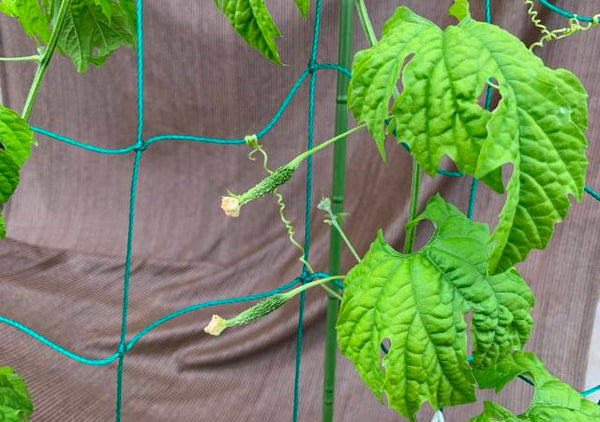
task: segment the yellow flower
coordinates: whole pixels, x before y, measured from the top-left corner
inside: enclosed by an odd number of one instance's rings
[[[240,201],[234,197],[226,196],[222,198],[221,207],[225,212],[227,216],[234,217],[238,217],[240,212],[241,206]]]
[[[210,323],[203,329],[206,333],[214,336],[218,336],[227,328],[227,324],[226,320],[221,317],[217,315],[213,315]]]

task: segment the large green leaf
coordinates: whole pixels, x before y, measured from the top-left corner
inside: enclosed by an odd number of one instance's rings
[[[0,106],[0,144],[2,148],[0,150],[0,205],[6,203],[15,190],[19,181],[19,172],[20,168],[29,156],[31,145],[34,141],[34,137],[32,132],[26,122],[15,112],[7,108]],[[0,215],[0,239],[5,236],[4,224]]]
[[[101,65],[111,53],[123,46],[135,47],[135,8],[132,0],[72,0],[63,24],[58,42],[59,51],[70,57],[79,72],[87,70],[90,64]],[[38,0],[0,0],[0,12],[17,19],[25,32],[39,44],[49,42],[50,34],[62,0]]]
[[[465,1],[459,1],[452,13],[465,19],[459,24],[442,29],[404,7],[400,7],[384,26],[382,38],[376,45],[356,54],[349,94],[349,103],[357,119],[366,122],[383,156],[385,135],[384,122],[392,112],[399,139],[410,145],[411,152],[430,175],[434,174],[444,156],[449,156],[461,171],[474,175],[499,192],[504,191],[501,177],[502,165],[512,165],[512,175],[507,186],[507,199],[493,238],[496,248],[490,260],[489,268],[492,273],[499,273],[524,260],[531,249],[542,249],[547,245],[556,223],[564,219],[570,206],[568,194],[581,199],[587,165],[585,131],[587,124],[586,92],[576,77],[568,71],[549,69],[514,36],[496,26],[474,21],[469,16]],[[483,109],[478,102],[491,77],[503,98],[493,112]],[[403,92],[390,111],[389,104],[401,74]]]
[[[514,350],[519,350],[527,340],[533,322],[529,313],[534,301],[532,293],[514,269],[495,276],[486,275],[487,261],[492,251],[487,226],[469,220],[453,206],[437,195],[429,203],[425,211],[413,224],[429,219],[436,227],[433,237],[420,251],[407,255],[397,252],[385,242],[381,233],[361,262],[348,273],[337,328],[341,352],[352,361],[361,377],[379,399],[386,392],[389,404],[405,417],[416,412],[426,400],[435,408],[474,401],[474,381],[467,360],[467,337],[464,316],[472,310],[473,366],[482,369],[490,366]],[[380,344],[387,338],[390,343],[389,353],[381,360]]]
[[[268,10],[264,0],[214,0],[220,11],[227,17],[233,27],[246,42],[257,49],[267,58],[279,64],[281,64],[277,46],[275,39],[281,37],[281,33],[274,22]]]
[[[30,416],[33,411],[33,405],[24,382],[18,375],[14,373],[12,368],[8,367],[0,367],[0,421],[5,422],[21,422],[29,420]]]
[[[135,47],[135,10],[131,0],[108,1],[90,0],[72,0],[71,7],[65,19],[58,43],[59,48],[62,53],[70,57],[79,72],[83,72],[87,70],[90,64],[99,65],[103,64],[107,57],[122,46]],[[44,0],[48,6],[47,10],[55,16],[58,11],[60,0]]]
[[[580,394],[547,371],[541,361],[531,353],[517,352],[507,356],[501,361],[482,371],[475,371],[479,385],[483,388],[495,388],[498,392],[511,380],[520,375],[528,375],[533,381],[535,390],[533,399],[529,409],[517,417],[505,408],[494,403],[486,402],[483,414],[476,418],[472,419],[472,422],[493,422],[497,421],[514,422],[518,421],[539,422],[600,422],[600,406],[583,398]]]
[[[48,19],[42,10],[39,0],[3,0],[0,4],[0,12],[17,19],[25,33],[37,42],[47,42],[49,37]]]

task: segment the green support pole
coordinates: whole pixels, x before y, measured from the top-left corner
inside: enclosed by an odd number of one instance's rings
[[[335,389],[336,363],[337,348],[335,327],[338,314],[339,302],[334,296],[329,296],[327,300],[327,311],[324,378],[322,413],[322,422],[333,422]],[[340,7],[338,51],[338,64],[350,68],[352,59],[353,13],[353,0],[340,0]],[[346,138],[336,143],[334,150],[332,189],[332,210],[335,215],[343,213],[344,199],[345,166],[346,154]],[[342,74],[338,72],[337,83],[335,126],[335,135],[346,132],[348,128],[348,117],[347,100],[348,78]],[[330,234],[330,248],[329,271],[332,275],[340,274],[341,266],[341,250],[343,242],[338,232],[332,226]],[[329,286],[334,289],[333,285]]]

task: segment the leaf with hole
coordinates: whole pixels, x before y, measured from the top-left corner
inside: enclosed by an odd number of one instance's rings
[[[6,422],[23,422],[29,420],[33,410],[33,405],[25,384],[21,377],[14,373],[13,369],[9,367],[0,367],[0,420]]]
[[[348,273],[337,327],[339,347],[342,353],[351,360],[363,380],[381,401],[383,391],[387,396],[389,405],[405,416],[417,412],[425,401],[429,401],[434,409],[474,401],[474,379],[467,361],[467,339],[465,315],[472,311],[473,367],[482,369],[490,366],[514,350],[520,350],[527,340],[532,326],[530,313],[534,300],[529,288],[514,269],[491,277],[486,272],[487,261],[492,251],[487,226],[469,220],[453,206],[437,195],[429,203],[425,211],[410,225],[429,219],[435,226],[435,234],[419,252],[407,255],[397,252],[385,242],[381,232],[362,261]],[[382,360],[380,346],[387,338],[390,343],[389,352]]]
[[[450,157],[462,172],[474,175],[499,192],[503,192],[502,166],[510,164],[513,171],[507,186],[507,198],[494,234],[495,249],[490,259],[489,270],[493,273],[500,273],[525,259],[531,249],[543,249],[548,244],[556,224],[564,219],[570,206],[569,194],[580,200],[583,193],[587,161],[585,153],[587,143],[584,133],[587,126],[587,94],[578,79],[569,71],[549,69],[513,35],[497,26],[473,21],[469,15],[466,1],[458,1],[451,12],[463,20],[456,26],[450,26],[443,30],[403,6],[384,25],[382,39],[374,46],[357,54],[353,66],[353,76],[349,91],[349,103],[357,119],[367,123],[381,153],[385,158],[385,122],[390,113],[390,101],[401,75],[402,93],[391,109],[398,138],[409,145],[411,152],[430,175],[434,175],[444,155]],[[493,111],[484,110],[477,102],[492,78],[502,99]]]
[[[471,422],[493,422],[498,421],[515,422],[519,421],[536,422],[600,422],[600,406],[584,398],[575,390],[561,381],[546,370],[542,362],[534,355],[530,353],[518,352],[507,356],[496,364],[489,367],[482,371],[474,371],[481,388],[495,388],[497,392],[501,391],[508,382],[520,375],[526,375],[532,379],[534,386],[534,396],[530,407],[522,414],[517,417],[513,413],[501,406],[487,401],[484,406],[484,412],[479,416],[471,420]]]

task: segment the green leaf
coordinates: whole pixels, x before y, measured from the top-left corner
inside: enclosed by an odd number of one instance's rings
[[[471,17],[470,13],[470,9],[469,0],[455,0],[454,4],[450,8],[448,14],[455,17],[459,22]]]
[[[8,367],[0,367],[0,420],[4,422],[21,422],[29,420],[33,410],[33,405],[25,384],[23,380],[18,375],[14,373],[12,368]]]
[[[135,47],[135,8],[132,0],[72,0],[70,9],[65,19],[58,43],[59,51],[71,58],[78,71],[86,71],[90,64],[101,65],[111,53],[123,46]],[[17,19],[24,31],[39,44],[48,43],[54,19],[58,12],[61,0],[40,0],[23,0],[0,0],[0,12]]]
[[[486,401],[484,404],[484,412],[477,417],[472,419],[471,422],[521,422],[521,420],[512,413],[503,407],[499,405],[492,402]]]
[[[461,171],[476,176],[498,192],[503,192],[502,166],[512,164],[512,174],[507,187],[507,198],[494,237],[496,247],[488,268],[493,273],[501,273],[524,259],[531,249],[542,249],[547,245],[556,224],[564,219],[570,206],[568,194],[580,199],[583,193],[587,160],[585,156],[587,116],[586,92],[577,78],[568,71],[549,69],[513,35],[496,26],[465,19],[457,26],[450,26],[443,30],[402,6],[385,24],[381,40],[374,46],[357,54],[353,66],[353,76],[349,91],[349,104],[358,120],[365,121],[384,158],[384,123],[390,112],[389,104],[401,74],[403,91],[392,108],[398,139],[407,143],[412,153],[430,175],[434,175],[444,156],[450,157]],[[478,102],[491,77],[502,98],[494,111],[484,110]],[[463,17],[460,1],[454,4],[452,13]]]
[[[544,249],[552,236],[555,224],[565,219],[571,204],[567,195],[572,195],[579,201],[582,197],[585,185],[585,176],[588,163],[585,153],[587,142],[584,134],[587,123],[586,92],[574,75],[567,71],[543,69],[526,85],[515,76],[514,90],[506,95],[515,98],[517,105],[511,104],[507,100],[500,104],[489,123],[489,135],[481,151],[476,176],[482,176],[508,163],[512,164],[513,171],[507,187],[507,198],[493,237],[497,247],[490,261],[490,272],[502,271],[517,262],[524,261],[532,249]],[[510,67],[502,71],[510,78]]]
[[[15,112],[7,108],[0,106],[0,144],[2,147],[0,150],[0,205],[8,201],[10,197],[14,192],[19,182],[19,172],[20,168],[29,157],[31,146],[34,141],[34,137],[32,132],[26,122]],[[0,215],[0,238],[5,237],[4,223]]]
[[[123,46],[135,47],[135,12],[131,0],[110,1],[106,0],[72,0],[71,8],[65,19],[59,39],[58,45],[61,52],[71,58],[77,70],[82,73],[87,70],[90,64],[101,66],[109,55]],[[61,0],[44,0],[48,5],[47,9],[53,14],[57,13]]]
[[[274,22],[267,8],[264,0],[214,0],[220,11],[228,18],[232,26],[247,43],[260,51],[264,57],[277,63],[282,65],[279,55],[277,46],[275,39],[281,37],[281,33]]]
[[[49,36],[48,19],[42,10],[38,0],[4,0],[0,5],[0,12],[17,19],[25,33],[30,37],[37,42],[48,42]]]
[[[473,367],[483,369],[493,364],[514,350],[519,350],[527,340],[532,323],[529,312],[533,304],[533,296],[521,277],[513,270],[494,276],[486,275],[487,260],[492,251],[487,226],[469,220],[453,206],[437,195],[429,203],[424,213],[410,225],[429,219],[436,227],[433,237],[419,252],[407,255],[397,252],[385,242],[381,233],[361,262],[348,273],[337,327],[339,347],[343,354],[352,361],[362,379],[380,400],[385,391],[389,405],[405,416],[415,413],[426,400],[435,408],[475,401],[474,382],[467,360],[467,337],[464,316],[472,310]],[[380,344],[387,338],[390,342],[390,352],[381,360]]]
[[[18,14],[16,6],[16,0],[3,0],[1,1],[0,2],[0,13],[2,13],[10,17],[17,17]]]
[[[112,1],[110,0],[94,0],[94,4],[98,6],[102,12],[108,19],[110,23],[110,21],[112,17],[113,8],[112,7]]]
[[[307,18],[310,5],[310,0],[295,0],[296,4],[302,15],[305,19]]]
[[[533,400],[528,410],[517,417],[509,411],[498,405],[487,402],[483,414],[471,421],[474,422],[504,421],[555,422],[600,422],[600,406],[584,398],[575,390],[561,381],[546,370],[542,362],[532,353],[517,352],[507,356],[501,361],[482,371],[474,371],[481,388],[490,388],[495,387],[498,392],[511,380],[520,375],[528,375],[532,380],[535,388]]]

